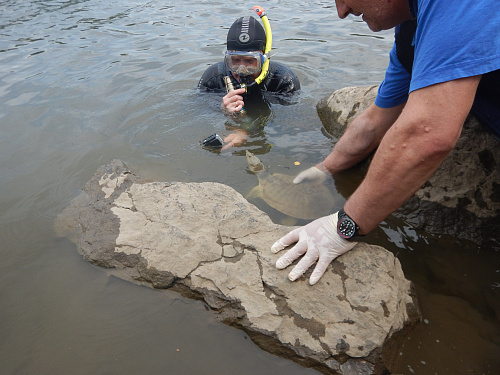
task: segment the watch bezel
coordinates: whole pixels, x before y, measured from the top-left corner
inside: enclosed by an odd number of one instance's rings
[[[338,232],[341,237],[345,239],[349,239],[353,237],[356,233],[356,226],[354,222],[349,218],[342,218],[338,223]]]
[[[338,213],[337,232],[342,239],[351,240],[355,237],[360,236],[359,231],[359,227],[354,220],[347,215],[342,208]],[[345,233],[347,228],[350,232]],[[350,227],[350,228],[346,227],[346,223]]]

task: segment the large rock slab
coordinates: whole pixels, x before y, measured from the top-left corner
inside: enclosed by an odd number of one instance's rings
[[[288,270],[276,270],[275,262],[279,256],[270,252],[272,243],[291,229],[274,223],[263,213],[230,187],[217,183],[143,182],[120,161],[114,161],[109,165],[100,168],[86,185],[83,192],[58,216],[55,225],[57,234],[67,236],[76,242],[85,259],[100,266],[115,268],[121,277],[157,288],[171,288],[189,297],[203,299],[224,323],[244,329],[255,342],[266,350],[328,374],[382,374],[399,351],[399,341],[420,318],[417,302],[410,282],[405,278],[398,260],[392,253],[380,247],[361,243],[333,263],[315,287],[308,284],[308,275],[293,283],[287,279]]]
[[[498,228],[500,221],[500,142],[481,125],[474,116],[469,114],[460,137],[454,149],[435,173],[415,195],[398,210],[394,214],[415,227],[431,233],[448,234],[458,238],[470,240],[481,244],[498,246],[500,239]],[[319,102],[317,106],[318,113],[326,130],[339,139],[346,128],[355,117],[375,101],[378,86],[363,86],[361,87],[347,87],[336,91]]]

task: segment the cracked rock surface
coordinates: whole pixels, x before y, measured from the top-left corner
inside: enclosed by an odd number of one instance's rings
[[[399,262],[392,253],[380,247],[361,243],[351,251],[334,261],[320,281],[314,287],[308,284],[309,273],[292,284],[287,277],[289,270],[277,270],[274,265],[279,255],[270,253],[271,244],[292,228],[274,224],[267,215],[248,202],[232,188],[216,183],[142,182],[123,162],[116,160],[99,169],[83,190],[58,217],[55,224],[56,234],[72,239],[86,260],[98,265],[118,269],[120,276],[135,282],[146,283],[156,288],[172,288],[189,297],[202,298],[223,322],[245,330],[256,343],[266,350],[328,374],[381,374],[390,366],[391,358],[398,353],[398,341],[420,318],[417,302],[410,283],[404,276]]]

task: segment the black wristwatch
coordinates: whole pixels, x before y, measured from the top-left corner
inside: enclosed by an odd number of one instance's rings
[[[357,237],[363,236],[359,233],[359,227],[352,218],[351,218],[345,213],[344,209],[340,209],[338,213],[337,231],[339,235],[343,238],[350,241],[356,241]]]

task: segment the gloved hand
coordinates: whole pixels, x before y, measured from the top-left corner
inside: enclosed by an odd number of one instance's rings
[[[298,184],[304,181],[318,183],[322,183],[329,177],[331,177],[331,175],[323,164],[324,163],[320,163],[315,166],[303,171],[296,176],[293,181],[294,184]]]
[[[322,276],[326,270],[328,266],[334,259],[352,249],[358,243],[345,240],[338,235],[337,230],[338,212],[334,214],[320,218],[303,227],[297,228],[286,235],[273,244],[271,248],[272,253],[276,253],[293,243],[297,242],[295,246],[289,250],[277,260],[276,265],[277,269],[284,269],[301,256],[305,255],[292,270],[289,274],[288,278],[293,281],[300,277],[313,263],[317,262],[309,281],[310,285],[314,285]]]

